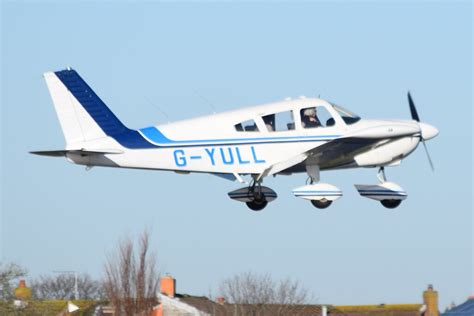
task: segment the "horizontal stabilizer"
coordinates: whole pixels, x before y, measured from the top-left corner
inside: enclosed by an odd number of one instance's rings
[[[32,154],[44,156],[57,157],[63,157],[67,155],[68,153],[73,154],[78,154],[86,156],[87,155],[94,155],[115,154],[121,154],[124,152],[120,150],[93,150],[77,149],[75,150],[63,150],[41,151],[35,151],[29,152]]]

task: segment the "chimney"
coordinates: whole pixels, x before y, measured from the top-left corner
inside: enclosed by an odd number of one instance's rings
[[[438,292],[433,289],[433,285],[430,284],[427,289],[423,293],[423,300],[426,307],[425,316],[439,316],[438,305]]]
[[[26,283],[24,279],[22,279],[19,281],[19,285],[14,291],[14,295],[16,299],[21,300],[26,300],[30,299],[32,294],[32,290],[31,289],[26,287]]]
[[[216,298],[216,302],[221,305],[224,305],[226,302],[225,298],[222,296],[220,296]]]
[[[175,297],[176,291],[175,293],[176,285],[176,281],[172,276],[168,275],[167,275],[162,278],[161,277],[160,292],[163,294],[168,296],[169,297]]]

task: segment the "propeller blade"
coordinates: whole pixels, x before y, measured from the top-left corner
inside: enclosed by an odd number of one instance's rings
[[[408,98],[409,106],[411,114],[413,120],[420,122],[420,119],[418,114],[410,92],[408,90]],[[421,125],[420,128],[420,139],[423,144],[424,149],[426,153],[430,166],[432,171],[434,171],[434,165],[431,159],[426,143],[421,130]]]
[[[408,97],[409,105],[411,113],[412,119],[416,121],[420,122],[420,120],[414,103],[411,96],[410,92],[408,92]]]
[[[422,137],[421,140],[423,144],[428,160],[431,167],[432,172],[433,171],[435,170],[434,167],[433,163],[430,156],[427,146],[424,139]]]

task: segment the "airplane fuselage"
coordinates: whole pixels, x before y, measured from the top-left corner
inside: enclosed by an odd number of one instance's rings
[[[293,99],[251,107],[135,130],[125,126],[73,69],[58,71],[44,74],[66,141],[66,148],[61,150],[32,152],[39,155],[54,156],[65,156],[70,162],[91,167],[95,166],[174,171],[178,173],[208,173],[243,182],[242,175],[251,175],[250,186],[229,193],[230,198],[246,203],[253,210],[260,210],[277,197],[274,191],[261,185],[263,178],[272,175],[305,172],[309,175],[309,184],[293,190],[294,195],[311,201],[317,208],[324,208],[342,196],[342,191],[333,185],[320,182],[320,170],[365,167],[379,167],[382,174],[379,185],[355,185],[362,196],[381,201],[384,206],[391,208],[398,206],[407,195],[401,187],[386,180],[383,167],[397,165],[423,142],[436,136],[439,132],[433,126],[420,122],[413,100],[408,96],[412,120],[366,120],[343,108],[322,99],[312,98]]]
[[[206,139],[200,138],[176,140],[173,135],[167,135],[167,142],[155,143],[157,148],[137,149],[122,148],[123,152],[119,154],[106,154],[102,156],[83,156],[73,153],[67,155],[73,163],[91,166],[102,166],[145,169],[168,170],[180,172],[194,172],[240,174],[258,174],[273,164],[286,160],[298,153],[303,153],[346,135],[385,140],[380,142],[370,143],[365,150],[359,153],[359,163],[353,158],[357,155],[349,155],[343,159],[327,162],[321,165],[321,170],[340,168],[373,167],[384,165],[389,165],[406,157],[416,148],[420,140],[416,124],[410,121],[387,121],[361,120],[352,126],[341,128],[334,127],[329,130],[319,129],[308,131],[299,131],[283,132],[277,136],[269,133],[239,139],[237,135],[232,135],[228,138],[223,138],[216,134],[209,133]],[[105,147],[116,148],[121,145],[112,139],[108,139],[109,144]],[[376,147],[376,152],[368,157],[360,156],[365,152],[369,152]],[[97,143],[97,148],[104,148],[104,139]],[[92,150],[96,147],[92,141],[87,148]],[[305,171],[304,168],[293,168],[294,172]],[[146,133],[140,132],[146,137]]]

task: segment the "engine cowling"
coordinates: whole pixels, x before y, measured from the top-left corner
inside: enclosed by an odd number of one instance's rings
[[[419,137],[405,137],[403,138],[388,142],[368,151],[355,156],[354,159],[359,166],[364,167],[368,167],[381,166],[388,165],[394,162],[402,159],[414,151],[419,143]]]

